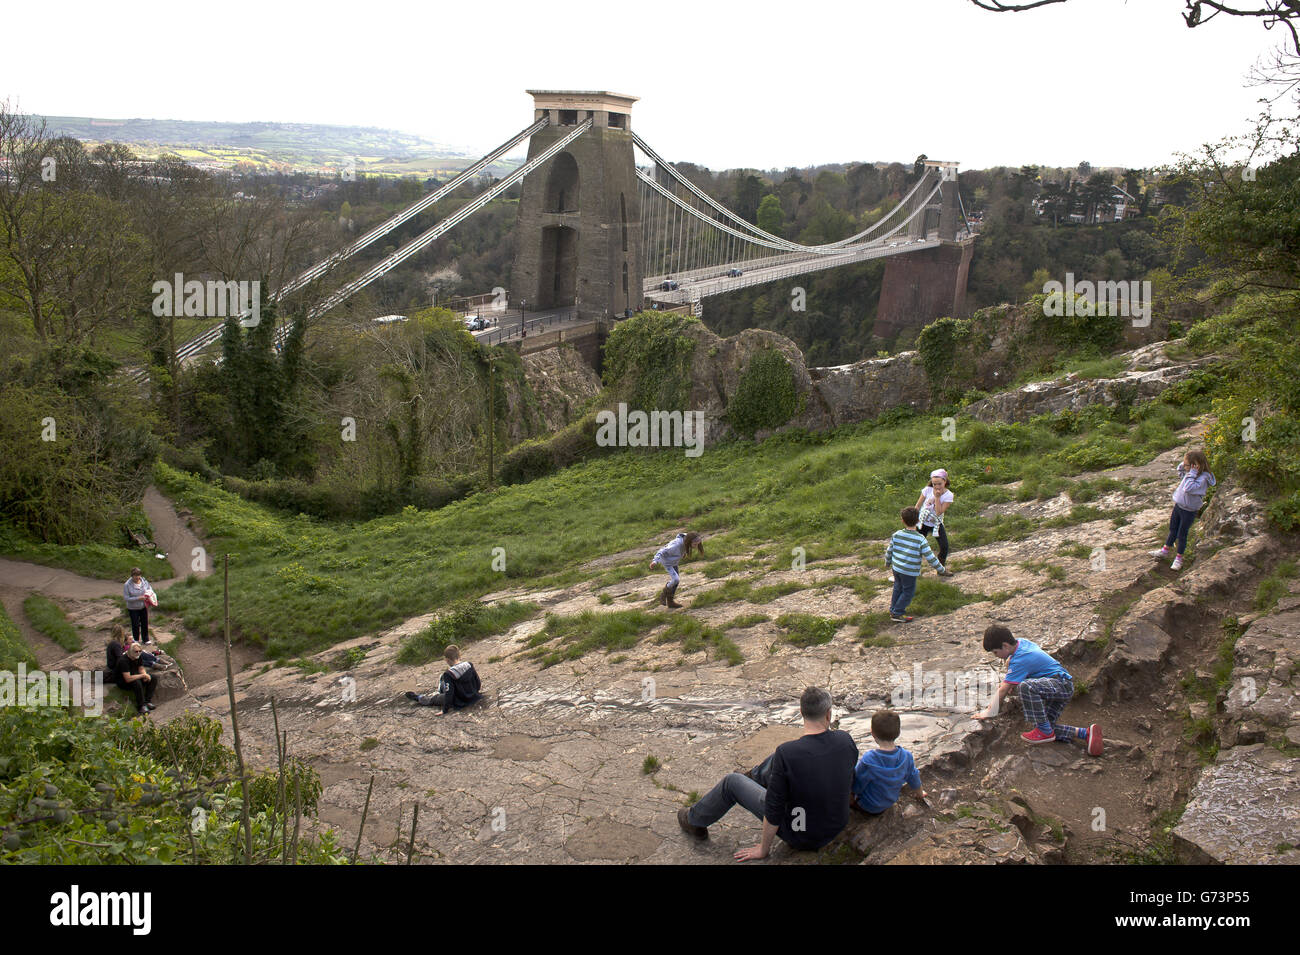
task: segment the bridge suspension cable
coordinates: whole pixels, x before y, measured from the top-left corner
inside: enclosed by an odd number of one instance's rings
[[[450,181],[370,230],[350,245],[303,272],[269,296],[269,301],[275,302],[313,281],[340,263],[350,258],[421,212],[445,198],[521,143],[548,125],[549,119],[545,116],[519,132],[468,167]],[[203,350],[221,337],[223,325],[217,325],[180,346],[176,353],[176,361],[182,361]],[[141,380],[147,376],[147,372],[138,369],[131,377]]]
[[[686,199],[678,196],[651,172],[636,170],[642,193],[643,257],[646,291],[652,291],[671,278],[681,283],[713,282],[720,277],[719,269],[740,273],[740,266],[770,270],[778,267],[784,276],[879,256],[900,243],[886,244],[928,211],[929,204],[942,190],[942,179],[923,175],[913,189],[880,222],[903,216],[881,235],[866,242],[857,237],[819,245],[802,245],[775,237],[765,238],[729,224],[738,218],[706,197],[703,210],[687,200],[700,192],[692,187]],[[907,239],[902,245],[930,241],[922,235]],[[920,187],[933,183],[929,192],[922,192]]]
[[[310,312],[308,317],[316,317],[334,307],[424,248],[564,149],[593,126],[593,121],[588,119],[533,158],[496,183],[454,214],[442,220],[357,278],[345,285]]]
[[[704,203],[745,231],[793,251],[804,251],[815,248],[840,248],[866,240],[870,233],[882,227],[896,212],[905,207],[920,189],[932,172],[937,172],[928,166],[911,190],[902,198],[897,206],[883,217],[863,231],[838,241],[817,246],[804,246],[765,231],[736,214],[710,197],[657,153],[637,134],[632,132],[634,144],[660,168]]]

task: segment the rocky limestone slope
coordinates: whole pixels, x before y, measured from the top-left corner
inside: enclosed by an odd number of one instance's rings
[[[1263,707],[1238,721],[1224,701],[1223,726],[1267,725],[1262,741],[1246,733],[1205,775],[1185,739],[1190,715],[1183,674],[1209,667],[1218,651],[1220,614],[1285,552],[1286,543],[1263,535],[1232,544],[1218,532],[1242,516],[1222,515],[1181,578],[1147,556],[1167,521],[1168,474],[1179,452],[1172,451],[1145,465],[1111,471],[1130,485],[1102,503],[1127,517],[1044,529],[1024,540],[999,542],[954,555],[955,586],[981,598],[955,612],[883,631],[886,640],[861,642],[846,624],[827,645],[800,648],[785,641],[774,618],[795,611],[833,618],[883,611],[888,598],[873,541],[856,556],[811,563],[803,571],[744,568],[710,579],[699,563],[683,565],[684,614],[725,629],[745,658],[740,665],[648,635],[627,651],[586,655],[545,669],[529,648],[547,613],[567,614],[644,605],[661,584],[658,576],[639,574],[615,584],[593,580],[544,592],[515,588],[484,599],[532,599],[542,608],[536,616],[468,648],[489,690],[485,703],[446,717],[408,703],[403,693],[435,684],[441,664],[404,668],[393,661],[401,639],[428,624],[431,614],[332,649],[316,658],[320,673],[294,668],[247,668],[236,676],[241,733],[255,763],[274,760],[273,698],[293,752],[314,762],[324,779],[321,819],[354,840],[371,775],[376,779],[362,847],[380,858],[399,858],[418,802],[417,851],[421,859],[451,862],[730,862],[731,850],[755,839],[755,820],[734,810],[702,845],[681,836],[673,812],[728,771],[746,768],[798,733],[797,694],[808,683],[831,686],[842,727],[869,746],[869,716],[919,673],[976,680],[992,663],[977,641],[988,622],[1002,621],[1060,656],[1084,688],[1066,715],[1074,723],[1102,722],[1109,742],[1105,757],[1091,760],[1077,744],[1025,747],[1015,711],[987,724],[968,719],[974,700],[953,694],[903,700],[903,743],[915,753],[932,800],[925,806],[905,801],[877,819],[854,818],[837,842],[818,854],[777,850],[777,862],[1044,862],[1115,859],[1114,853],[1145,844],[1154,820],[1192,800],[1178,832],[1180,841],[1215,859],[1215,841],[1251,847],[1253,861],[1292,861],[1294,851],[1277,851],[1296,806],[1295,759],[1266,741],[1292,730],[1289,661],[1300,651],[1300,632],[1286,610],[1254,622],[1238,645],[1242,668],[1255,668]],[[801,586],[766,603],[737,600],[690,611],[689,599],[736,576]],[[161,719],[191,708],[230,722],[224,683],[212,683],[161,707]],[[1267,772],[1268,813],[1238,810],[1250,773]],[[1059,555],[1071,542],[1106,548],[1105,564]],[[642,564],[640,551],[608,557],[593,573]],[[1055,501],[1010,504],[1029,517],[1042,517]],[[1047,558],[1065,570],[1060,580],[1034,567]],[[881,590],[862,589],[863,577],[880,578]],[[329,668],[350,648],[345,672]],[[1222,837],[1225,811],[1238,829]]]
[[[704,413],[706,444],[716,443],[736,436],[725,415],[752,357],[762,350],[775,349],[787,359],[803,409],[775,432],[798,428],[819,431],[874,418],[894,408],[910,408],[920,412],[931,409],[934,397],[917,352],[909,351],[885,358],[867,359],[844,366],[808,368],[798,347],[784,335],[752,328],[723,340],[701,324],[686,330],[696,341],[691,368],[690,408]],[[1114,405],[1152,398],[1216,359],[1205,357],[1182,360],[1169,357],[1167,341],[1149,344],[1121,356],[1128,368],[1116,378],[1084,379],[1075,374],[1032,384],[979,401],[966,408],[969,414],[984,421],[1023,422],[1030,417],[1095,404]],[[981,383],[995,389],[999,373],[996,356],[990,353]],[[768,429],[757,433],[759,439],[774,432]]]

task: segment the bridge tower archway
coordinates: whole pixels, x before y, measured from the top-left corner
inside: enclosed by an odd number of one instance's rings
[[[526,301],[530,308],[574,307],[583,318],[621,317],[628,309],[639,312],[642,302],[641,214],[629,113],[637,98],[609,92],[529,90],[534,99],[534,119],[549,118],[549,124],[531,137],[527,156],[531,159],[590,119],[592,127],[523,181],[516,227],[516,254],[510,282],[513,304]]]

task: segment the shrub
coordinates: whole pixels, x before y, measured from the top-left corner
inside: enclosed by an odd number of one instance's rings
[[[159,728],[147,723],[79,716],[58,708],[0,708],[0,862],[33,864],[149,864],[191,861],[200,864],[230,864],[245,861],[239,784],[227,778],[235,754],[218,743],[220,724],[202,717],[182,718],[175,729]],[[292,813],[276,811],[274,795],[280,784],[274,773],[260,773],[250,780],[250,828],[254,862],[278,862],[287,855],[286,835],[292,824]],[[338,864],[348,861],[327,829],[317,839],[299,841],[296,862]],[[292,773],[307,785],[303,805],[320,794],[309,768],[293,759]],[[171,750],[175,749],[182,769],[176,769]],[[193,825],[201,810],[203,825]]]
[[[504,484],[525,483],[548,475],[595,455],[609,453],[613,450],[600,447],[596,442],[597,424],[594,410],[550,437],[522,442],[505,455],[497,477]]]
[[[690,367],[697,341],[687,330],[701,325],[698,319],[674,313],[658,312],[642,312],[629,319],[616,323],[604,347],[604,381],[610,392],[634,408],[648,411],[654,409],[668,410],[685,409],[690,395]]]
[[[221,742],[222,724],[213,718],[187,712],[163,725],[149,721],[142,723],[140,730],[129,739],[132,750],[164,766],[173,767],[178,763],[180,771],[188,776],[214,778],[233,772],[235,765],[234,752]]]
[[[766,348],[753,355],[741,376],[736,390],[727,406],[726,417],[731,426],[738,434],[752,438],[757,430],[774,429],[784,424],[801,411],[802,398],[797,392],[793,369],[784,355],[776,348]]]

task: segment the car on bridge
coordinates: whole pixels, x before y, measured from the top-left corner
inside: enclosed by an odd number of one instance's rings
[[[743,274],[743,270],[739,268],[731,268],[725,273],[727,277],[741,277]]]
[[[465,318],[465,324],[466,328],[471,331],[475,331],[482,330],[488,327],[488,321],[476,315]]]
[[[671,291],[676,290],[680,287],[677,281],[671,279],[667,279],[662,282],[660,287],[662,291]]]

